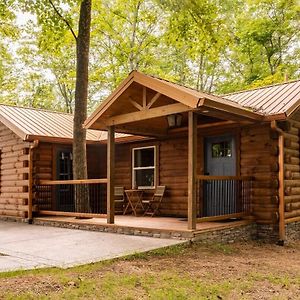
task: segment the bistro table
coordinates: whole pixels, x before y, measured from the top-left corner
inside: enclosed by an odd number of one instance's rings
[[[137,215],[137,208],[140,206],[144,212],[144,207],[142,203],[143,190],[137,189],[131,189],[129,190],[125,190],[126,198],[127,196],[128,201],[127,205],[123,213],[125,215],[127,211],[127,210],[131,208],[132,212],[136,217]]]

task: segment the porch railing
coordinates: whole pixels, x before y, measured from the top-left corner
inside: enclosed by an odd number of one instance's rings
[[[252,177],[246,176],[217,176],[197,175],[197,191],[198,221],[204,221],[210,219],[220,220],[229,218],[240,217],[247,215],[250,215],[251,207],[251,197]]]
[[[39,215],[77,216],[75,217],[102,217],[106,216],[106,195],[107,179],[90,179],[86,180],[45,180],[41,181],[36,185],[34,187],[34,204],[37,206]]]

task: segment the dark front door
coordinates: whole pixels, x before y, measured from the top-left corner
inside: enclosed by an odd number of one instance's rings
[[[236,176],[236,148],[234,135],[225,135],[223,136],[219,136],[209,137],[205,139],[205,175],[216,176]],[[230,214],[235,211],[236,201],[235,182],[228,180],[210,180],[204,182],[204,188],[203,186],[204,193],[203,216],[216,216]]]
[[[72,152],[68,150],[61,150],[57,152],[57,180],[73,180],[72,157]],[[70,212],[74,211],[74,193],[72,185],[61,184],[57,186],[57,207],[59,211],[66,211]]]

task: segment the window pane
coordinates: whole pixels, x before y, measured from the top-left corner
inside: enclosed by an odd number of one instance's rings
[[[212,156],[213,158],[224,157],[231,157],[232,155],[231,147],[231,143],[227,141],[222,141],[224,142],[214,143],[212,145]]]
[[[64,152],[62,151],[58,153],[58,176],[59,181],[60,180],[69,180],[73,178],[72,161],[72,153],[70,152]]]
[[[137,187],[142,186],[148,186],[146,187],[154,186],[154,169],[146,169],[142,170],[135,170],[135,175],[136,185]]]
[[[145,167],[154,166],[154,148],[147,148],[145,149],[140,149],[134,150],[134,167]]]

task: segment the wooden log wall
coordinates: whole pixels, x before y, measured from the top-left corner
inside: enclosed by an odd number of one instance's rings
[[[116,163],[115,182],[116,186],[122,186],[129,190],[132,186],[132,149],[138,147],[155,146],[157,147],[158,163],[158,185],[164,185],[167,187],[165,196],[161,206],[161,212],[163,215],[174,216],[180,216],[187,217],[188,176],[188,145],[187,136],[182,136],[164,140],[157,140],[116,145]],[[202,139],[200,135],[198,137],[198,157],[201,157],[202,153]],[[198,172],[202,172],[204,169],[201,169],[202,159],[198,159]],[[145,197],[151,197],[153,191],[149,190]]]
[[[55,163],[56,159],[54,157],[54,145],[51,143],[39,143],[38,147],[34,149],[33,156],[33,184],[36,185],[41,180],[50,180],[57,179],[54,177],[55,169]],[[33,188],[34,195],[33,200],[33,204],[38,206],[38,210],[51,210],[54,195],[47,189],[37,191]]]
[[[136,147],[155,146],[157,147],[158,162],[158,185],[165,185],[167,188],[165,196],[161,206],[161,211],[163,215],[186,216],[187,212],[187,137],[161,141],[143,142],[127,144],[116,144],[116,163],[115,182],[116,186],[122,186],[129,190],[132,186],[132,157],[131,159],[132,149]],[[149,191],[150,195],[154,191]]]
[[[1,182],[0,191],[0,215],[27,218],[28,204],[29,193],[28,190],[29,168],[29,151],[30,143],[25,142],[9,129],[1,123],[0,126],[0,151],[1,155],[0,160],[0,178]]]
[[[106,145],[88,145],[87,148],[87,159],[88,175],[89,179],[106,178]]]
[[[300,152],[299,145],[300,123],[300,112],[296,112],[289,121],[287,121],[285,126],[281,126],[284,131],[285,145],[284,153],[285,153],[284,159],[285,167],[285,220],[287,221],[291,220],[295,218],[300,218]]]
[[[252,193],[252,212],[258,224],[274,224],[278,222],[278,207],[279,203],[278,186],[279,188],[278,175],[279,168],[278,161],[278,134],[271,130],[270,123],[267,124],[251,126],[241,129],[241,134],[240,141],[241,145],[240,152],[240,171],[242,176],[253,176],[254,178]]]

